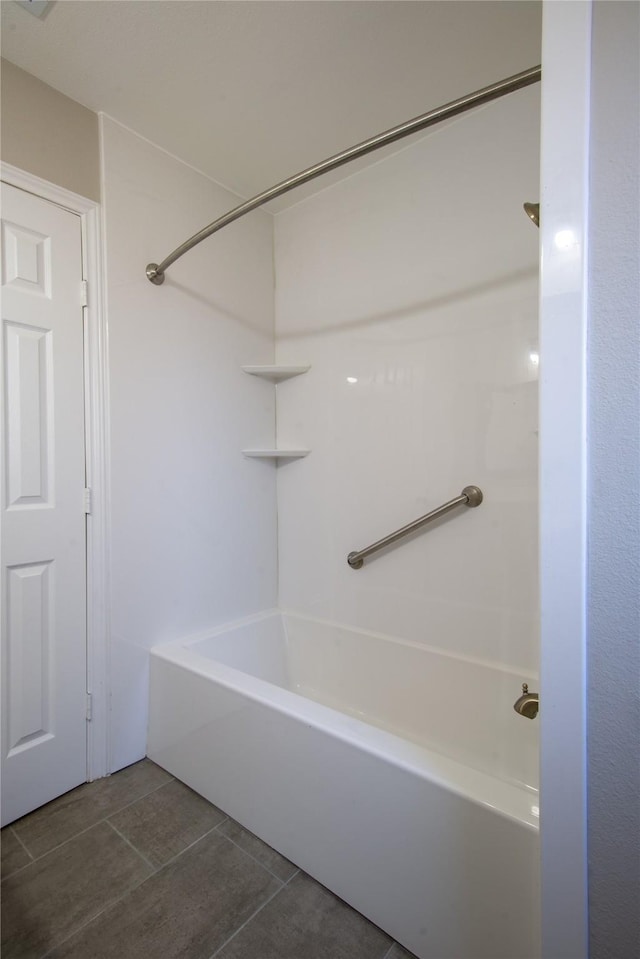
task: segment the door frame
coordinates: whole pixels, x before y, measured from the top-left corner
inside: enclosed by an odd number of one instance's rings
[[[543,1],[541,160],[540,283],[540,463],[541,727],[540,823],[542,899],[542,956],[546,959],[583,959],[588,954],[587,735],[587,405],[589,279],[590,149],[590,105],[592,0],[573,3]]]
[[[53,203],[79,216],[82,242],[82,275],[87,284],[87,304],[84,310],[84,384],[86,485],[91,491],[91,505],[86,524],[86,595],[87,690],[90,695],[91,715],[87,725],[87,781],[109,775],[111,770],[109,733],[110,671],[109,563],[110,553],[109,437],[108,346],[103,268],[103,236],[100,204],[2,161],[0,165],[0,179],[5,183]]]

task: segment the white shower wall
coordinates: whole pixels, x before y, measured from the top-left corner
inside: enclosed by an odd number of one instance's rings
[[[107,117],[101,119],[110,368],[109,377],[111,413],[111,769],[118,769],[144,756],[146,747],[148,648],[275,605],[277,584],[275,472],[243,457],[240,450],[274,433],[274,403],[271,391],[250,390],[240,365],[273,362],[273,302],[272,217],[261,211],[226,230],[223,242],[203,244],[171,268],[163,288],[150,285],[143,272],[148,261],[161,259],[188,236],[236,204],[239,198]]]
[[[257,211],[173,265],[162,289],[147,283],[143,268],[239,201],[236,196],[107,117],[101,118],[111,397],[111,769],[118,769],[145,755],[149,648],[278,605],[317,618],[403,638],[455,654],[515,667],[527,680],[537,671],[537,234],[522,212],[522,201],[538,199],[538,90],[527,89],[466,116],[276,216]],[[352,571],[345,556],[457,494],[470,482],[482,486],[486,500]],[[274,362],[274,294],[277,362],[313,364],[308,373],[274,388],[243,373],[240,366]],[[240,449],[272,445],[277,404],[277,445],[311,447],[310,457],[278,465],[243,458]]]
[[[538,233],[521,210],[524,200],[539,200],[539,90],[531,87],[457,119],[397,153],[275,216],[276,308],[276,351],[278,363],[311,363],[312,371],[277,387],[278,445],[310,447],[309,457],[278,466],[279,600],[282,608],[399,637],[461,655],[516,667],[526,679],[538,669],[537,555],[537,287]],[[352,571],[345,557],[456,495],[469,483],[482,487],[486,501],[476,510],[464,510]]]

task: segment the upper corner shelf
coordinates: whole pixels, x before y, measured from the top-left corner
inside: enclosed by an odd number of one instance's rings
[[[307,372],[311,366],[307,366],[260,365],[262,366],[242,366],[242,370],[247,373],[253,375],[258,376],[277,384],[282,381]]]

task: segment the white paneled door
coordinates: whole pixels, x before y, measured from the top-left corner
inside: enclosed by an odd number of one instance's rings
[[[2,371],[3,375],[2,566],[2,824],[8,823],[86,780],[86,602],[84,394],[81,218],[37,196],[2,184]]]

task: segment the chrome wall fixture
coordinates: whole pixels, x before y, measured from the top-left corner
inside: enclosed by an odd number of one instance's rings
[[[538,65],[450,102],[377,135],[310,167],[246,201],[205,227],[179,246],[160,263],[149,263],[146,269],[146,275],[150,282],[159,285],[163,283],[166,269],[187,252],[204,240],[224,227],[268,202],[317,177],[403,138],[468,111],[476,107],[540,81],[542,68]]]
[[[464,487],[460,495],[376,542],[362,550],[349,552],[347,559],[348,565],[354,569],[360,569],[363,565],[364,559],[376,552],[407,536],[459,506],[476,507],[482,503],[483,495],[480,488],[472,485]]]
[[[534,719],[537,715],[539,711],[539,694],[536,692],[529,692],[528,683],[522,683],[522,695],[516,701],[513,708],[518,714],[530,719]]]

